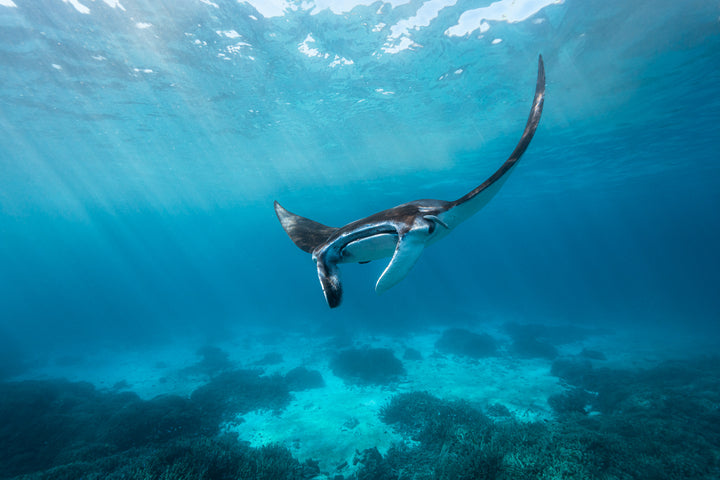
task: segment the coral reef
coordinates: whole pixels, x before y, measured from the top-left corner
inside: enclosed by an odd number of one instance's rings
[[[586,358],[592,360],[601,360],[603,361],[608,359],[605,354],[599,351],[587,349],[588,348],[583,348],[579,355],[581,357]]]
[[[444,331],[441,337],[435,344],[436,349],[442,353],[468,357],[477,359],[496,355],[497,351],[497,343],[494,338],[487,334],[477,334],[464,329],[456,328],[452,328]]]
[[[360,349],[350,349],[339,352],[330,362],[330,366],[334,374],[348,383],[365,384],[374,384],[387,385],[399,379],[405,372],[402,362],[394,356],[392,350],[384,348],[364,348]]]
[[[290,391],[299,391],[325,387],[325,383],[320,372],[313,370],[309,370],[304,367],[300,366],[289,371],[285,376],[285,381]]]
[[[403,356],[403,360],[417,361],[421,361],[423,358],[421,352],[413,348],[406,348]]]
[[[182,370],[181,374],[189,376],[200,375],[211,377],[232,369],[233,365],[229,358],[229,354],[218,347],[212,346],[204,346],[197,350],[197,354],[202,358],[199,362]]]
[[[568,414],[573,413],[586,414],[590,412],[592,408],[592,404],[595,399],[593,394],[581,388],[574,388],[560,394],[553,394],[548,399],[548,403],[555,412],[559,414]]]
[[[558,350],[552,345],[533,338],[519,337],[514,340],[509,350],[517,357],[522,358],[542,358],[552,360],[558,356]]]
[[[487,406],[485,413],[491,417],[498,418],[509,418],[513,417],[512,412],[504,405],[498,403],[494,403]]]
[[[572,325],[554,325],[532,324],[507,323],[503,325],[504,331],[512,338],[516,341],[520,339],[534,339],[555,346],[563,345],[584,340],[592,336],[608,335],[613,332],[607,329],[583,327]]]
[[[714,357],[668,362],[646,370],[595,369],[583,355],[555,360],[552,371],[567,385],[567,391],[547,399],[556,416],[541,422],[522,422],[501,404],[490,403],[484,410],[463,400],[447,400],[419,391],[395,394],[379,413],[380,419],[403,439],[383,453],[373,447],[355,453],[353,478],[368,480],[533,479],[582,478],[603,480],[656,478],[713,480],[720,477],[720,358]],[[167,395],[144,401],[134,393],[116,389],[98,390],[89,383],[58,381],[0,382],[0,478],[64,480],[177,479],[281,479],[341,478],[338,467],[331,473],[321,471],[316,461],[298,461],[284,445],[274,445],[254,449],[233,435],[220,434],[220,423],[250,410],[281,410],[290,400],[293,390],[320,387],[321,375],[300,366],[284,375],[264,376],[262,370],[231,370],[216,375],[188,398]],[[362,372],[368,362],[395,358],[389,350],[358,349]],[[363,432],[363,421],[349,416],[341,427],[347,432]]]
[[[368,459],[366,455],[359,459],[364,469],[371,468],[374,478],[397,478],[460,479],[495,478],[502,465],[501,453],[493,442],[493,422],[484,414],[463,401],[444,401],[425,392],[412,392],[396,395],[380,412],[380,420],[393,426],[398,432],[419,443],[414,449],[401,444],[389,450],[382,462],[376,458]]]
[[[218,479],[297,480],[308,480],[316,477],[319,472],[318,465],[311,461],[301,463],[284,447],[273,445],[260,448],[252,448],[241,442],[233,435],[225,434],[218,437],[181,438],[154,447],[146,446],[121,452],[104,455],[92,450],[77,451],[73,460],[42,472],[21,477],[25,480],[121,480],[127,479],[156,480],[214,480]]]
[[[252,365],[257,366],[262,366],[275,365],[279,364],[283,362],[283,358],[282,354],[275,352],[271,352],[266,354],[260,359],[252,363]]]
[[[513,341],[509,351],[516,356],[522,358],[541,358],[552,360],[558,356],[557,346],[580,341],[592,336],[603,335],[610,333],[608,330],[587,328],[569,325],[561,326],[551,326],[539,324],[528,324],[506,323],[503,328]],[[591,354],[600,352],[589,352]]]
[[[144,401],[133,392],[99,391],[92,384],[63,381],[32,381],[0,383],[0,479],[24,474],[29,478],[58,479],[92,478],[190,479],[241,478],[294,479],[311,478],[318,473],[317,463],[300,464],[284,447],[275,446],[253,449],[226,437],[217,438],[220,423],[241,413],[259,409],[280,410],[290,401],[290,389],[310,388],[322,379],[317,372],[296,369],[293,375],[264,377],[260,370],[238,370],[221,373],[193,392],[190,399],[168,394]]]
[[[191,400],[202,407],[204,412],[214,417],[221,417],[225,420],[229,420],[236,415],[253,410],[261,409],[278,410],[286,406],[290,399],[289,388],[283,377],[276,375],[269,377],[261,376],[262,370],[245,370],[241,369],[223,373],[215,377],[208,383],[195,390],[191,396]]]
[[[592,373],[593,369],[592,363],[587,359],[579,357],[563,357],[554,361],[551,368],[551,374],[560,378],[567,383],[573,385],[581,385],[584,379]]]
[[[218,428],[218,419],[204,415],[201,408],[187,399],[175,396],[163,396],[145,402],[132,393],[99,392],[89,383],[73,383],[65,381],[26,381],[0,384],[0,444],[4,445],[0,452],[0,476],[9,476],[44,470],[61,463],[72,463],[88,457],[105,456],[143,445],[163,443],[185,436],[214,435]]]
[[[525,423],[507,415],[496,415],[497,407],[488,408],[489,417],[466,402],[443,400],[423,392],[399,393],[380,411],[380,418],[409,440],[391,448],[384,456],[375,451],[366,450],[355,457],[360,467],[358,478],[401,479],[502,479],[529,478],[545,480],[561,478],[617,479],[716,479],[720,473],[720,358],[703,358],[691,361],[665,363],[653,369],[638,371],[585,368],[586,364],[558,364],[556,371],[566,376],[566,382],[577,382],[564,394],[551,397],[548,401],[558,415],[554,421]]]
[[[458,437],[480,435],[488,426],[492,422],[481,412],[471,407],[465,401],[444,401],[425,392],[413,392],[394,396],[389,404],[383,407],[380,412],[380,417],[383,422],[395,426],[397,430],[408,436],[413,440],[421,442],[426,445],[440,446]]]

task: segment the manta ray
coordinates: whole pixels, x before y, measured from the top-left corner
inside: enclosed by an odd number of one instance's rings
[[[331,309],[340,305],[342,294],[338,263],[364,263],[392,256],[391,260],[380,276],[375,287],[376,293],[383,293],[403,279],[416,263],[424,248],[443,238],[452,230],[484,207],[498,191],[507,179],[509,173],[526,150],[534,135],[542,114],[545,90],[545,77],[542,56],[539,56],[536,89],[531,109],[523,134],[511,155],[487,180],[457,200],[451,201],[428,199],[412,201],[374,214],[338,228],[328,226],[290,212],[275,201],[274,206],[276,214],[283,228],[297,247],[310,254],[316,263],[319,280],[326,300]]]

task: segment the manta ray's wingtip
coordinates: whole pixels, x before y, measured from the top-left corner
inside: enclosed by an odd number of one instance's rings
[[[278,216],[279,217],[283,212],[287,212],[287,210],[276,200],[273,201],[273,206],[275,211]]]
[[[273,203],[274,210],[278,219],[282,222],[283,217],[287,210],[286,210],[281,206],[277,200],[274,200]]]
[[[544,92],[545,82],[545,77],[544,62],[542,54],[539,54],[538,61],[538,73],[537,84],[538,86],[542,85],[542,89]]]

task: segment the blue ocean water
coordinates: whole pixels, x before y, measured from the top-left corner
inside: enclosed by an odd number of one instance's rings
[[[432,326],[463,326],[479,332],[492,323],[546,324],[630,330],[648,338],[685,339],[688,355],[718,344],[720,332],[720,6],[708,1],[531,0],[519,1],[286,1],[0,0],[0,356],[2,377],[14,380],[62,357],[98,352],[152,351],[176,341],[203,346],[260,328],[296,331],[309,338],[318,331],[400,335]],[[543,117],[532,144],[493,202],[442,241],[428,248],[405,280],[378,297],[373,286],[386,264],[342,265],[344,300],[337,310],[326,306],[311,257],[293,246],[275,217],[273,202],[327,225],[339,226],[392,206],[420,198],[456,199],[478,185],[503,163],[522,134],[532,98],[539,53],[545,60],[547,87]]]

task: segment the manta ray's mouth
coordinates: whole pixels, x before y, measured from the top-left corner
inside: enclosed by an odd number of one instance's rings
[[[388,257],[391,256],[395,249],[399,238],[397,232],[384,232],[373,235],[352,241],[341,248],[339,252],[340,256],[342,262],[349,262],[366,263],[370,261]]]

